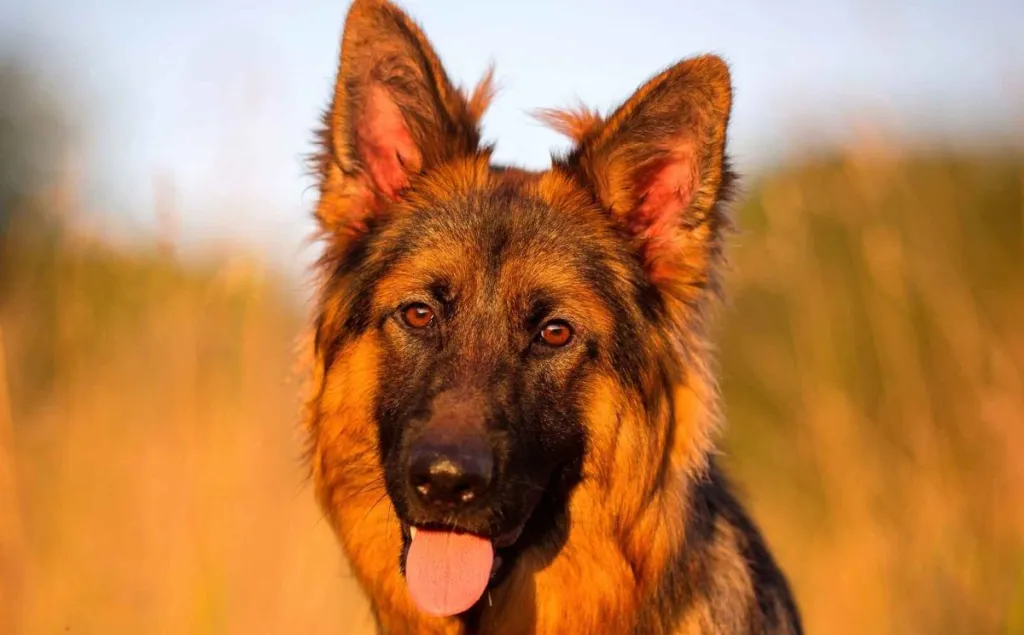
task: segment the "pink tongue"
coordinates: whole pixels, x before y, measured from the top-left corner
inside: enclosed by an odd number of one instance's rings
[[[406,579],[412,599],[424,612],[438,616],[449,616],[464,612],[474,605],[484,592],[490,575],[494,556],[492,544],[489,540],[468,534],[458,534],[453,532],[418,529],[408,551],[406,563]]]

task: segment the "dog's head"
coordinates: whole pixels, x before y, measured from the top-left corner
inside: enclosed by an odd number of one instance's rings
[[[387,566],[403,567],[413,599],[428,612],[451,614],[466,610],[528,550],[556,554],[569,533],[570,494],[582,480],[602,484],[607,506],[576,522],[627,523],[642,501],[626,506],[614,487],[649,492],[670,460],[699,464],[706,451],[707,422],[695,423],[682,440],[672,438],[676,385],[705,387],[703,309],[716,284],[723,216],[718,205],[730,179],[723,152],[731,100],[728,69],[720,59],[706,56],[679,63],[650,80],[606,119],[589,112],[543,112],[544,119],[573,138],[576,146],[544,173],[490,165],[490,148],[480,144],[479,120],[491,95],[487,79],[469,96],[453,86],[422,32],[388,2],[356,0],[346,20],[336,91],[324,124],[317,215],[326,243],[315,328],[316,378],[310,413],[314,472],[322,500],[364,578],[387,575],[369,570],[401,539]],[[396,522],[366,523],[366,518],[385,509]]]

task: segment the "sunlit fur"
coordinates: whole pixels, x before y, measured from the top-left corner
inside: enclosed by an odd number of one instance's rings
[[[321,135],[319,220],[325,250],[317,271],[318,295],[310,346],[311,381],[306,414],[312,475],[320,501],[385,633],[800,633],[799,620],[785,580],[712,459],[712,443],[719,416],[707,322],[717,291],[727,219],[723,208],[733,180],[724,152],[731,98],[728,68],[717,57],[705,56],[678,63],[653,78],[612,114],[547,112],[543,117],[575,140],[575,148],[542,173],[491,165],[489,147],[480,144],[479,120],[492,92],[490,74],[469,98],[453,87],[420,29],[388,2],[356,0],[346,22],[337,89]],[[551,442],[572,455],[551,460],[556,486],[537,476],[546,501],[565,501],[559,509],[541,506],[505,576],[470,613],[454,618],[429,618],[412,605],[399,564],[404,544],[399,524],[402,505],[381,439],[382,413],[394,411],[396,401],[428,399],[396,384],[420,373],[428,386],[432,367],[447,369],[446,381],[492,400],[514,414],[520,407],[507,386],[544,379],[539,402],[565,406],[565,439]],[[427,364],[388,317],[405,300],[440,279],[457,297],[450,355]],[[576,321],[580,344],[541,362],[515,356],[529,301],[542,288]],[[514,446],[524,431],[502,430]],[[550,424],[529,434],[552,434]]]

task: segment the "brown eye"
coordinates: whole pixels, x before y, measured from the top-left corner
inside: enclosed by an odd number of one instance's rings
[[[565,322],[556,320],[548,323],[541,329],[539,336],[542,342],[553,347],[561,347],[566,345],[570,340],[572,336],[572,330]]]
[[[425,328],[433,322],[434,316],[433,310],[427,305],[420,303],[416,303],[410,305],[403,309],[402,316],[405,324],[412,328],[419,329]]]

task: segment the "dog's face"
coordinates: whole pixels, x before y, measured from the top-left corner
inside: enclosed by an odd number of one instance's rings
[[[402,540],[392,566],[405,569],[413,599],[427,612],[454,615],[474,604],[488,583],[496,584],[526,549],[557,551],[568,534],[571,491],[583,479],[611,479],[616,446],[639,448],[633,460],[652,463],[644,469],[656,478],[658,454],[667,442],[658,427],[679,374],[703,371],[685,366],[686,351],[701,337],[701,308],[713,284],[722,219],[716,207],[728,179],[723,153],[729,106],[729,75],[722,61],[708,56],[682,63],[658,75],[606,120],[589,113],[546,113],[547,120],[577,140],[574,150],[545,173],[490,166],[488,148],[479,147],[478,121],[489,97],[489,81],[468,98],[453,88],[423,35],[397,8],[377,2],[356,1],[347,19],[337,88],[325,131],[318,214],[327,247],[315,334],[319,379],[311,419],[318,486],[325,504],[345,533],[345,508],[360,508],[363,493],[382,483],[398,521],[393,530]]]
[[[366,324],[377,329],[381,375],[374,419],[379,431],[380,454],[389,496],[406,528],[455,528],[490,538],[499,550],[513,546],[542,496],[563,497],[582,466],[586,435],[583,398],[592,373],[618,373],[624,381],[641,373],[641,305],[656,300],[639,265],[619,243],[608,220],[590,210],[561,210],[499,174],[490,174],[462,193],[442,190],[444,181],[433,184],[445,194],[435,199],[410,191],[417,204],[394,215],[386,228],[367,242],[367,262],[381,263],[379,272],[363,269],[377,279],[361,289],[369,297]],[[546,513],[530,539],[552,538],[553,516]]]
[[[372,244],[369,259],[388,251],[391,262],[372,294],[370,322],[379,326],[381,378],[375,418],[379,431],[381,457],[388,491],[399,515],[409,526],[451,526],[495,539],[499,546],[506,546],[519,534],[540,496],[552,482],[582,464],[585,434],[580,412],[581,389],[599,359],[607,359],[616,346],[612,313],[628,311],[627,304],[607,293],[610,279],[629,262],[602,253],[593,234],[607,238],[608,230],[593,222],[576,222],[568,215],[503,184],[498,177],[492,185],[478,185],[473,191],[428,203],[392,222]]]

